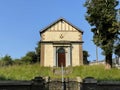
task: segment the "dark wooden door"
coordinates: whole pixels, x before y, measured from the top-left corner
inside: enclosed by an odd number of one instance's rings
[[[58,51],[58,67],[62,67],[61,66],[65,67],[66,65],[65,54],[65,50],[62,48],[61,47]]]

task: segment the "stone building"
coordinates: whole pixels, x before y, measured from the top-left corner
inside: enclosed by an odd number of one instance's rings
[[[69,22],[62,18],[58,20],[51,24],[47,27],[44,29],[40,31],[41,39],[40,43],[41,45],[41,63],[40,61],[41,66],[48,66],[52,67],[54,66],[58,67],[65,66],[63,67],[72,66],[76,66],[83,65],[83,58],[82,43],[83,45],[82,37],[83,31],[80,30],[80,29],[73,25]]]

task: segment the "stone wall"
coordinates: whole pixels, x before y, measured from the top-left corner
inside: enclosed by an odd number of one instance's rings
[[[54,79],[54,80],[49,78],[49,77],[44,78],[44,79],[40,77],[36,77],[35,79],[28,81],[0,81],[0,90],[120,90],[120,81],[97,81],[96,79],[89,77],[88,77],[84,79],[83,78],[83,82],[78,76],[76,79],[68,79],[70,78],[64,79],[63,83],[61,80],[62,79]]]
[[[43,79],[40,77],[36,77],[35,79],[28,81],[0,81],[0,90],[47,90],[45,87],[45,83],[44,79]]]
[[[74,81],[75,80],[64,79],[64,82],[63,82],[60,80],[51,80],[45,84],[48,85],[45,87],[49,89],[47,90],[80,90],[80,82]]]
[[[85,78],[81,84],[81,90],[120,90],[120,81],[109,81],[111,80],[107,81],[97,81],[96,79],[89,77],[87,78]]]

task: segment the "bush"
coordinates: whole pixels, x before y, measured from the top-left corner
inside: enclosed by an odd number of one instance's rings
[[[1,57],[0,65],[2,66],[6,66],[14,64],[13,63],[12,59],[9,55],[5,55],[2,59]]]

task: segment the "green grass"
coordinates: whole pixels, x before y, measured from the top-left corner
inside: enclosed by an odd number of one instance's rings
[[[120,80],[120,70],[115,68],[113,68],[110,70],[106,70],[104,66],[102,65],[96,65],[92,66],[86,66],[74,67],[73,73],[74,74],[70,75],[75,77],[76,76],[80,76],[81,78],[90,77],[94,77],[95,79],[102,80]]]
[[[51,68],[44,67],[40,67],[40,65],[39,64],[36,64],[32,65],[17,65],[6,67],[1,67],[0,70],[0,78],[4,80],[4,79],[7,80],[30,80],[34,78],[36,76],[45,76],[49,75],[49,69]]]
[[[33,64],[35,65],[17,65],[5,67],[0,67],[0,80],[30,80],[37,76],[43,76],[41,77],[50,76],[52,78],[61,78],[61,74],[57,75],[54,75],[52,72],[52,68],[48,67],[42,67],[38,64]],[[120,70],[115,68],[114,68],[110,70],[105,70],[103,65],[96,65],[92,66],[82,66],[65,68],[63,69],[71,69],[72,71],[72,73],[65,75],[63,76],[65,77],[74,78],[78,77],[78,76],[82,78],[82,79],[86,77],[94,77],[95,79],[102,80],[120,80]],[[61,68],[56,68],[59,69],[61,70]]]

